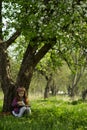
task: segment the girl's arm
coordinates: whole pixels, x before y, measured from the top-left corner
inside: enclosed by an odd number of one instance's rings
[[[13,107],[18,106],[17,100],[18,99],[14,98],[12,104]]]

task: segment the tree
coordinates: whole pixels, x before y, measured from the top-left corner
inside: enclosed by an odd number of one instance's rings
[[[65,55],[65,57],[63,54],[63,57],[68,65],[69,68],[71,72],[70,81],[68,86],[69,96],[74,97],[77,93],[78,95],[78,88],[79,90],[78,84],[86,68],[87,61],[86,60],[86,56],[84,54],[84,50],[78,47],[79,48],[74,49],[76,48],[71,48],[73,49],[66,52],[69,54]],[[66,56],[68,55],[68,59],[66,59]]]
[[[42,0],[38,1],[34,0],[25,0],[27,1],[21,0],[1,0],[0,3],[0,77],[1,87],[3,91],[4,95],[3,111],[7,112],[11,110],[11,104],[13,97],[15,93],[15,89],[19,86],[24,86],[28,91],[34,69],[39,62],[50,49],[57,43],[58,39],[61,39],[61,34],[63,35],[64,32],[67,31],[68,26],[72,25],[73,27],[73,22],[75,17],[71,17],[73,16],[72,6],[74,4],[73,9],[76,8],[75,5],[79,4],[77,0],[75,4],[75,2],[73,1],[67,1],[67,2],[59,0],[60,1],[52,0]],[[10,64],[7,50],[11,45],[16,44],[16,39],[21,36],[24,36],[25,42],[23,43],[19,43],[23,45],[21,46],[25,46],[26,43],[28,45],[27,46],[24,53],[19,71],[17,77],[17,79],[13,82],[10,71]],[[85,5],[85,1],[80,3],[82,4],[80,5]]]

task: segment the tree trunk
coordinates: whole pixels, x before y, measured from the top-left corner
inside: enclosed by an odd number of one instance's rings
[[[27,92],[29,88],[29,87],[33,74],[34,69],[36,65],[34,58],[34,49],[33,51],[34,48],[29,44],[27,49],[26,50],[25,54],[24,55],[20,69],[17,77],[16,86],[19,87],[17,86],[22,86],[26,88]]]
[[[46,75],[47,84],[45,88],[44,95],[44,99],[49,97],[49,92],[51,84],[52,79],[52,75],[50,73],[50,77],[47,77]]]
[[[25,69],[24,68],[20,69],[20,72],[19,72],[16,84],[17,88],[19,85],[21,88],[21,86],[25,87],[27,91],[28,91],[30,84],[33,74],[34,69],[31,65],[30,68],[29,66],[27,70]],[[25,72],[23,71],[25,70]],[[26,68],[26,65],[25,66]]]
[[[56,96],[56,95],[58,91],[54,81],[54,79],[51,86],[52,95],[55,96]]]
[[[45,99],[49,97],[49,85],[47,84],[46,88],[45,86],[44,98]]]
[[[82,93],[82,99],[85,100],[87,95],[87,89],[85,89]]]
[[[0,44],[0,71],[1,87],[2,88],[4,95],[3,110],[4,111],[10,111],[11,109],[11,102],[13,98],[15,91],[15,89],[19,86],[23,86],[28,92],[29,87],[33,74],[34,69],[37,64],[41,59],[47,52],[51,47],[51,46],[47,44],[46,46],[46,44],[39,50],[37,54],[34,51],[32,47],[32,46],[29,45],[24,55],[23,59],[18,75],[17,79],[14,84],[11,79],[10,70],[10,65],[8,56],[7,52],[7,48],[6,47],[8,46],[4,46],[7,44],[2,44],[4,43]]]
[[[78,88],[77,86],[79,82],[83,72],[80,71],[80,73],[77,72],[77,73],[73,75],[72,85],[70,87],[71,92],[70,90],[71,93],[70,96],[73,97],[76,95]]]
[[[0,75],[1,87],[3,91],[4,97],[3,106],[3,110],[1,111],[7,112],[5,111],[10,111],[11,106],[11,102],[13,97],[12,95],[14,95],[13,92],[14,94],[13,88],[14,84],[11,79],[10,76],[11,78],[9,67],[10,69],[9,59],[7,53],[6,49],[5,51],[5,45],[4,47],[2,43],[0,46]]]
[[[15,93],[15,89],[14,85],[9,85],[9,86],[4,93],[3,107],[2,110],[4,112],[11,112],[12,108],[11,103],[12,105],[12,101],[14,97]]]

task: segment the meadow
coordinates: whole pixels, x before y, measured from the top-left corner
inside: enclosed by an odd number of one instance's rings
[[[0,119],[0,130],[87,130],[87,101],[83,102],[82,100],[77,100],[73,101],[68,99],[64,96],[63,97],[57,96],[55,97],[51,97],[47,99],[44,100],[42,97],[36,98],[31,98],[31,108],[32,112],[30,116],[28,117],[24,117],[18,118],[11,115],[5,116],[7,115],[2,116],[1,114]],[[0,111],[2,106],[2,101],[0,98]]]

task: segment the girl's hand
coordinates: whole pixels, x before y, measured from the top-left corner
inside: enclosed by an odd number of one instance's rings
[[[20,106],[24,106],[25,105],[23,101],[19,101],[16,103]]]

